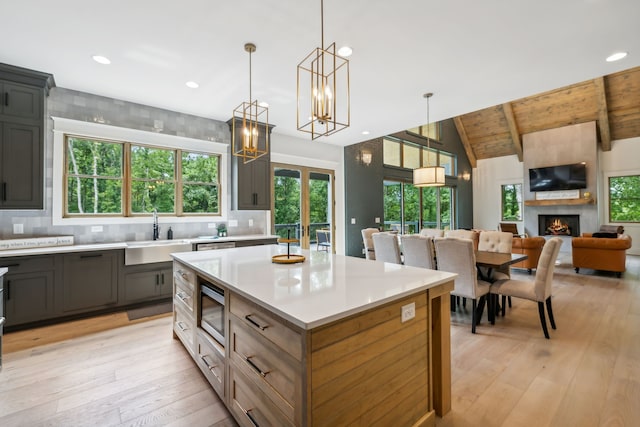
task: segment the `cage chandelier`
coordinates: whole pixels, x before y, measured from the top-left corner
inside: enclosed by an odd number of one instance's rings
[[[243,159],[244,164],[250,162],[268,153],[269,149],[268,114],[268,107],[259,105],[258,100],[253,100],[252,95],[252,53],[256,51],[256,46],[252,43],[245,43],[244,50],[249,53],[249,102],[243,102],[233,110],[232,129],[232,154]],[[260,130],[261,126],[264,135],[261,137]],[[235,128],[240,125],[240,129]]]
[[[430,132],[429,109],[429,100],[433,93],[427,93],[422,96],[427,99],[427,157],[426,166],[414,169],[413,174],[413,180],[414,186],[418,187],[445,186],[445,171],[444,167],[438,166],[438,161],[436,157],[436,166],[430,166],[429,157],[431,155],[430,144]]]
[[[323,0],[321,0],[321,46],[316,48],[299,63],[297,69],[297,129],[311,134],[312,140],[322,136],[328,136],[350,126],[350,96],[349,73],[349,60],[336,54],[335,42],[325,48],[324,39],[324,15]]]

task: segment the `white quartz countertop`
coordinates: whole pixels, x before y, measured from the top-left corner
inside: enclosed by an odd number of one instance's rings
[[[239,294],[304,329],[311,329],[436,286],[454,279],[456,274],[331,254],[321,251],[292,251],[292,253],[302,253],[307,259],[301,264],[275,264],[270,261],[273,255],[286,253],[286,245],[267,245],[251,247],[224,249],[215,251],[175,253],[173,257],[191,267],[202,275],[212,278],[231,291]]]
[[[100,243],[57,246],[41,247],[24,249],[0,250],[0,258],[7,257],[35,255],[41,255],[74,252],[82,252],[103,250],[122,249],[127,248],[127,242],[114,242],[110,243]],[[206,236],[187,238],[179,238],[173,239],[177,242],[183,242],[191,244],[199,243],[222,242],[257,240],[275,238],[279,237],[274,235],[255,234],[253,235],[244,235],[215,238],[211,236]]]

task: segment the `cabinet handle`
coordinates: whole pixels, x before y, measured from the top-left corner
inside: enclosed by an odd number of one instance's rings
[[[271,371],[264,371],[260,368],[251,360],[251,359],[256,356],[247,356],[249,357],[245,357],[245,361],[258,373],[264,378]]]
[[[5,106],[9,106],[9,93],[7,92],[5,92]]]
[[[9,268],[15,267],[19,267],[21,265],[18,263],[13,263],[15,264],[10,264],[2,266],[2,267]]]
[[[165,282],[164,276],[165,277],[164,273],[162,273],[161,276],[161,284],[164,284]]]
[[[7,186],[6,182],[3,182],[2,185],[2,199],[3,201],[7,201]]]
[[[263,331],[269,327],[269,325],[262,325],[256,321],[251,317],[254,315],[250,314],[245,316],[245,319],[253,325]]]
[[[258,203],[258,195],[257,193],[253,193],[253,205],[257,205]]]
[[[190,329],[184,326],[183,322],[180,321],[176,323],[176,324],[183,333],[188,330]]]
[[[180,276],[185,279],[189,278],[188,277],[188,273],[187,273],[182,270],[179,270],[177,271]]]
[[[155,276],[156,281],[155,279],[156,283],[155,284],[157,287],[159,284],[159,276],[157,273]]]
[[[203,361],[207,368],[214,376],[218,381],[222,382],[220,376],[213,370],[219,365],[210,363],[205,359],[209,356],[207,355],[201,355],[200,357],[202,361]]]
[[[186,300],[190,297],[185,296],[185,294],[184,292],[180,292],[175,295],[180,299],[180,300],[186,303]]]
[[[103,254],[93,254],[91,255],[81,255],[80,258],[81,259],[98,258],[103,256]]]
[[[253,425],[255,427],[259,427],[258,423],[256,421],[251,414],[252,409],[245,411],[246,416],[247,416]]]
[[[11,299],[11,282],[9,279],[6,283],[7,298],[7,301]],[[2,301],[0,301],[0,304],[2,304]]]

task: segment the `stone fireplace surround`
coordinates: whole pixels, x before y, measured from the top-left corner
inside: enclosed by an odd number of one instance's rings
[[[536,200],[535,193],[530,191],[528,175],[530,168],[543,167],[585,162],[587,166],[587,188],[580,191],[582,196],[587,191],[594,195],[597,194],[598,165],[597,160],[597,138],[595,121],[542,131],[523,135],[523,173],[524,181],[523,196],[525,200]],[[597,204],[569,205],[559,200],[553,203],[537,206],[525,206],[524,213],[524,225],[526,233],[531,236],[544,235],[539,233],[539,215],[561,216],[568,215],[579,215],[578,233],[597,231],[598,227],[598,213]],[[559,236],[563,238],[562,252],[571,252],[571,236]]]

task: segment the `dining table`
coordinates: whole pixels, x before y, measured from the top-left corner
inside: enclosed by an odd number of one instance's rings
[[[523,254],[482,251],[475,251],[476,265],[480,279],[489,282],[493,282],[493,272],[527,259],[529,255]],[[496,297],[494,304],[495,309],[489,313],[490,320],[493,325],[495,319],[495,315],[499,309],[499,304]],[[477,319],[481,319],[482,314],[484,310],[484,299],[478,304],[477,311]],[[484,272],[482,267],[487,268]]]

